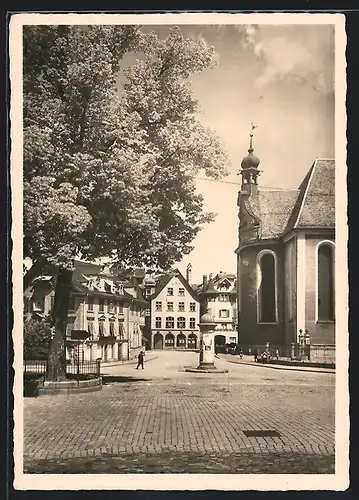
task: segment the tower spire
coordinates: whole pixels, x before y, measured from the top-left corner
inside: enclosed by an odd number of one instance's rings
[[[253,130],[258,127],[252,123],[254,122],[251,122],[250,137],[250,143],[248,151],[249,153],[253,153],[254,149],[253,148]]]
[[[260,173],[258,169],[260,162],[259,158],[253,155],[254,150],[253,145],[253,131],[258,127],[251,122],[250,135],[248,155],[244,157],[241,163],[241,169],[240,173],[242,176],[242,190],[245,189],[253,194],[253,193],[257,191],[257,180]]]

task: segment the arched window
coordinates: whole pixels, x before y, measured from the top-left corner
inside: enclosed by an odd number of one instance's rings
[[[191,317],[189,320],[189,328],[191,329],[195,329],[196,327],[196,319],[195,317]]]
[[[335,251],[334,244],[330,242],[324,242],[319,245],[317,249],[317,321],[335,321],[335,296],[334,273],[334,253]]]
[[[172,317],[166,317],[166,329],[173,329],[174,327],[174,318]]]
[[[276,323],[278,319],[277,318],[277,266],[275,253],[269,250],[264,250],[258,254],[257,263],[257,316],[258,322],[267,323]]]
[[[157,329],[161,329],[162,327],[162,318],[160,317],[156,317],[155,320],[155,328]]]
[[[186,321],[185,317],[178,317],[177,320],[177,328],[180,329],[185,329],[186,327]]]

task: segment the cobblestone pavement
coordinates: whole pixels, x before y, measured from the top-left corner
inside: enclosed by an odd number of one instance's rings
[[[223,360],[215,360],[218,367],[226,366],[230,372],[226,374],[201,374],[184,372],[183,366],[196,364],[198,355],[194,353],[168,352],[159,352],[158,358],[145,364],[145,370],[136,370],[132,365],[105,367],[104,384],[101,392],[64,396],[45,396],[24,399],[24,472],[51,473],[179,472],[238,473],[268,472],[273,473],[334,473],[334,374],[261,369],[250,365],[230,364]],[[246,437],[243,430],[276,430],[280,437]]]

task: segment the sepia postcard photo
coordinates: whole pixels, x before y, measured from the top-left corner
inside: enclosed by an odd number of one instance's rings
[[[349,485],[348,316],[345,17],[340,14],[37,14],[12,14],[9,31],[10,85],[13,309],[14,313],[14,432],[15,490],[346,490]]]

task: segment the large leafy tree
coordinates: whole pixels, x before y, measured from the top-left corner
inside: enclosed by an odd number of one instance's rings
[[[55,264],[59,268],[53,314],[55,334],[50,351],[48,377],[57,380],[64,377],[64,347],[73,260],[77,254],[88,259],[112,255],[121,265],[146,265],[166,269],[192,250],[191,243],[203,224],[214,216],[203,212],[203,198],[195,191],[194,176],[201,170],[210,176],[219,177],[225,174],[228,160],[216,136],[196,119],[198,104],[192,95],[188,81],[191,75],[203,71],[214,63],[214,51],[203,42],[184,38],[179,28],[172,28],[166,40],[161,40],[154,32],[144,33],[136,26],[27,26],[24,34],[24,254],[36,262]],[[126,69],[122,70],[123,55],[137,53],[136,61]]]
[[[29,319],[24,322],[24,358],[28,360],[35,360],[39,358],[44,358],[47,356],[52,336],[51,327],[50,323],[41,319]]]

